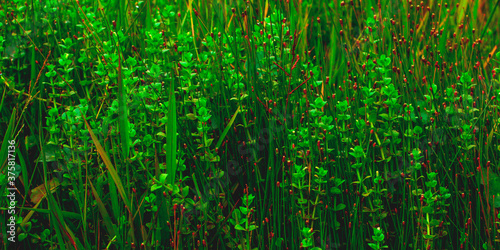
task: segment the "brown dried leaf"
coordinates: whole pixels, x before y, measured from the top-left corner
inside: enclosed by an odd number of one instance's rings
[[[44,183],[33,189],[31,192],[30,198],[32,203],[36,204],[43,198],[44,198],[46,194],[45,183]],[[59,179],[54,178],[48,182],[51,193],[54,193],[57,188],[60,184],[58,180]]]

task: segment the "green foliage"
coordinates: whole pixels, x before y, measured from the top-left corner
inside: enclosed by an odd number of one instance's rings
[[[497,249],[499,235],[495,208],[500,208],[499,150],[500,53],[497,46],[500,36],[496,1],[452,2],[336,1],[321,4],[310,1],[190,1],[142,1],[125,4],[115,1],[13,1],[3,2],[0,12],[0,83],[2,87],[0,135],[4,135],[0,168],[0,191],[8,196],[14,183],[17,189],[15,212],[17,240],[22,249],[98,249],[287,249],[385,249]],[[0,200],[3,221],[10,222],[9,199]],[[4,223],[1,230],[8,233],[9,225]],[[7,237],[5,248],[12,247]]]

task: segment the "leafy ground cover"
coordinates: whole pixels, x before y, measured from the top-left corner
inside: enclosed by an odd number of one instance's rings
[[[8,239],[10,211],[8,196],[0,200],[1,236],[3,248],[34,249],[425,249],[498,249],[500,216],[499,137],[499,19],[498,0],[454,1],[315,1],[307,0],[253,1],[135,1],[22,1],[2,1],[0,8],[0,48],[1,116],[0,188],[5,195],[10,194],[11,176],[16,176],[15,243]]]

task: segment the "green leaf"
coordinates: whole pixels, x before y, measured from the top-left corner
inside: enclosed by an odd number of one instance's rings
[[[358,145],[358,147],[357,145],[354,149],[350,149],[354,151],[352,152],[348,153],[356,158],[359,158],[364,157],[364,152],[362,147]]]
[[[309,238],[305,238],[307,239],[303,239],[301,243],[302,243],[302,247],[304,248],[308,248],[307,247],[312,246],[312,244],[313,244],[311,239]]]
[[[277,238],[275,242],[275,246],[280,247],[281,247],[282,243],[284,240],[283,238]]]
[[[337,205],[336,205],[333,210],[335,211],[339,211],[345,209],[346,207],[346,205],[342,203]]]
[[[422,133],[423,131],[423,130],[420,126],[416,126],[413,131],[414,133],[418,135]]]
[[[484,172],[482,173],[483,177],[482,178],[480,174],[477,175],[478,180],[482,185],[486,185],[483,181],[483,180],[488,183],[489,189],[489,195],[490,195],[489,199],[493,201],[495,208],[500,208],[500,177],[499,175],[495,173],[490,171],[488,175]],[[494,201],[493,199],[493,194],[495,197]],[[486,178],[489,176],[489,179]]]
[[[167,178],[168,174],[163,173],[161,174],[160,175],[159,180],[161,184],[166,184],[165,182]]]
[[[348,100],[345,100],[341,102],[338,102],[337,106],[336,104],[337,109],[339,109],[341,113],[344,113],[349,107],[347,101]]]
[[[199,111],[202,108],[206,108],[207,103],[207,99],[205,97],[201,97],[201,99],[200,97],[196,103],[196,106]]]
[[[322,116],[321,118],[321,122],[326,125],[328,125],[332,123],[333,121],[333,117],[329,116]]]
[[[248,210],[246,207],[240,206],[242,207],[239,207],[240,210],[242,214],[247,215],[249,211]]]
[[[321,97],[317,97],[314,102],[315,103],[310,105],[317,109],[319,109],[323,108],[323,107],[326,103],[327,102],[323,101]]]
[[[153,64],[150,69],[149,71],[149,75],[153,78],[157,78],[160,74],[160,69],[158,65],[157,64]]]
[[[334,185],[337,187],[346,181],[339,178],[335,178],[334,181]]]
[[[305,204],[309,201],[306,199],[300,198],[297,200],[298,204]]]
[[[383,241],[385,237],[384,234],[379,234],[378,236],[376,235],[372,236],[372,239],[378,242],[382,242]]]
[[[54,107],[55,108],[50,109],[48,113],[50,117],[54,118],[55,117],[58,115],[58,109]]]
[[[317,174],[321,177],[323,177],[327,174],[328,170],[326,170],[321,167],[318,169],[318,170]]]
[[[252,194],[247,195],[249,196],[244,196],[242,199],[244,205],[246,206],[250,206],[252,204],[253,200],[256,197]]]
[[[383,65],[384,67],[388,67],[391,63],[391,59],[384,54],[382,54],[379,59],[379,60],[382,66]]]
[[[332,187],[331,189],[330,187],[330,192],[333,194],[340,194],[343,192],[337,187]]]
[[[432,86],[432,93],[435,94],[436,94],[437,90],[437,85],[435,84],[430,85]]]
[[[136,61],[135,57],[129,57],[126,61],[126,63],[131,67],[135,67],[133,66],[137,65],[137,59]]]
[[[18,240],[21,241],[22,241],[29,235],[25,233],[21,233],[20,235],[19,233]]]
[[[238,225],[235,225],[235,229],[238,230],[242,231],[246,231],[245,227],[244,229],[240,224],[236,224]]]
[[[151,186],[151,192],[155,192],[154,191],[159,189],[162,188],[162,185],[155,184]]]
[[[313,85],[314,87],[318,87],[322,85],[323,81],[313,81]]]
[[[351,168],[357,169],[361,167],[362,165],[362,163],[357,163],[350,166],[353,167]],[[352,154],[351,152],[350,154]]]
[[[462,84],[466,84],[470,83],[472,79],[468,72],[464,72],[460,78],[460,80]]]
[[[429,214],[434,212],[434,208],[431,206],[426,206],[422,208],[422,212],[425,213],[429,213]]]
[[[368,243],[368,244],[372,249],[379,250],[380,248],[377,244],[373,243]]]
[[[313,232],[311,232],[311,229],[307,227],[304,227],[301,231],[304,237],[307,238],[311,237],[313,234]]]

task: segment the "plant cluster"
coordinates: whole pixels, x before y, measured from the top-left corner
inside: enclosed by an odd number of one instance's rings
[[[379,249],[497,249],[500,241],[499,110],[500,35],[498,1],[341,1],[150,1],[126,2],[110,0],[32,1],[12,0],[0,5],[0,56],[1,114],[0,191],[8,194],[7,141],[15,140],[17,161],[15,165],[17,240],[26,249]],[[0,208],[7,211],[8,199],[2,199]],[[1,244],[6,248],[13,245],[4,237]],[[4,211],[0,216],[6,222],[9,215]],[[3,234],[7,224],[0,223]]]

